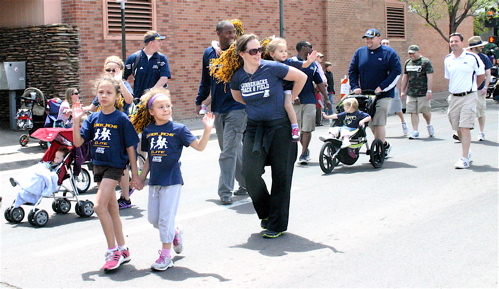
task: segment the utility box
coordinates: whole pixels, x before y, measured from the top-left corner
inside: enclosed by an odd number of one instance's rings
[[[5,90],[9,91],[9,102],[10,124],[10,128],[15,131],[16,128],[16,90],[24,90],[26,87],[26,62],[0,62],[0,90]]]

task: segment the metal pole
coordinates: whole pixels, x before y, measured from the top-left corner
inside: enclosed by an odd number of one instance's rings
[[[122,47],[122,58],[124,62],[126,59],[126,42],[125,23],[125,2],[127,1],[121,1],[121,21]]]
[[[285,0],[279,0],[279,4],[280,18],[280,37],[282,38],[286,37],[284,35],[284,5],[283,1]]]

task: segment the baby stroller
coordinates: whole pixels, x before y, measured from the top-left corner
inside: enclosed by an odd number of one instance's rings
[[[319,161],[321,169],[325,173],[331,173],[340,162],[347,165],[353,165],[359,157],[361,148],[365,143],[366,147],[366,155],[370,155],[370,162],[374,168],[379,168],[383,165],[385,157],[385,150],[383,142],[379,139],[375,139],[370,146],[367,139],[367,135],[364,127],[360,127],[350,138],[351,145],[345,148],[341,148],[342,141],[331,136],[326,138],[321,138],[324,142],[320,152]],[[359,109],[371,115],[374,115],[373,109],[374,105],[374,95],[348,95],[338,104],[337,109],[338,113],[344,112],[343,101],[347,98],[355,97],[359,104]],[[337,119],[332,126],[340,126],[342,125]]]
[[[12,223],[19,223],[23,220],[25,213],[21,205],[29,205],[35,207],[28,213],[28,220],[30,224],[36,227],[43,227],[48,223],[49,216],[46,210],[38,208],[43,198],[53,198],[52,208],[56,213],[67,214],[71,208],[71,201],[76,202],[75,211],[80,217],[90,217],[94,212],[94,206],[92,202],[88,200],[83,201],[78,199],[78,195],[87,191],[90,186],[90,176],[89,172],[76,162],[78,152],[78,148],[73,147],[70,152],[58,166],[53,171],[49,171],[46,167],[46,163],[40,163],[33,167],[34,175],[29,181],[21,184],[12,178],[10,180],[13,187],[20,186],[17,198],[13,201],[12,205],[5,210],[4,216],[6,220]],[[72,147],[72,129],[58,128],[41,128],[34,132],[32,136],[51,143],[51,145],[42,158],[42,162],[52,161],[60,146]],[[69,187],[62,182],[69,179]]]
[[[45,127],[44,126],[45,121],[44,117],[45,113],[46,99],[42,91],[36,88],[28,88],[24,91],[23,95],[17,98],[18,105],[19,109],[18,109],[16,117],[17,121],[17,126],[19,130],[27,130],[30,132],[28,134],[24,134],[20,136],[19,140],[20,146],[25,146],[28,144],[31,134],[39,128]],[[42,141],[38,142],[42,148],[47,149],[47,143]]]

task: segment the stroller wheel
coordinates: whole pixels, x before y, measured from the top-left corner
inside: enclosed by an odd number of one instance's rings
[[[49,218],[48,213],[44,210],[36,209],[32,209],[28,215],[28,220],[31,225],[37,227],[42,227],[46,225],[48,221]]]
[[[75,209],[77,214],[82,217],[89,217],[93,215],[94,211],[94,205],[91,201],[85,200],[87,201],[80,201],[76,204]]]
[[[384,162],[385,158],[385,152],[383,142],[379,139],[375,139],[371,145],[370,156],[370,161],[374,168],[381,168]]]
[[[325,142],[321,149],[320,153],[319,162],[321,168],[324,173],[331,173],[334,169],[334,167],[338,165],[339,161],[336,155],[335,154],[340,148],[339,144],[332,144],[334,143],[327,141],[329,142]]]
[[[10,216],[11,222],[16,223],[20,223],[23,219],[25,215],[24,209],[22,207],[18,207],[16,208],[12,208],[10,212]]]
[[[28,144],[29,140],[29,135],[24,134],[20,136],[19,141],[20,145],[22,146],[26,146]]]
[[[59,210],[59,199],[60,198],[56,199],[52,202],[52,208],[54,212],[59,213],[60,213]]]
[[[90,173],[85,168],[81,168],[81,170],[80,174],[76,177],[75,176],[76,185],[79,194],[85,193],[89,188],[90,186],[91,181],[90,178]]]
[[[39,144],[41,148],[46,149],[48,148],[48,142],[43,141],[39,141]]]
[[[13,207],[11,207],[13,206],[9,207],[4,211],[4,215],[5,219],[9,222],[13,222],[12,218],[11,217],[11,212]]]
[[[52,207],[56,213],[59,213],[66,214],[70,211],[71,207],[71,202],[64,198],[58,198],[52,203]]]

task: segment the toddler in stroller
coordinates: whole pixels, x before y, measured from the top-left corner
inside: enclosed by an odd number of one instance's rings
[[[23,219],[25,214],[22,205],[35,206],[28,214],[28,220],[31,225],[41,227],[46,225],[49,217],[47,211],[38,208],[43,198],[49,197],[53,198],[52,208],[55,212],[64,214],[68,213],[71,208],[70,200],[76,202],[75,210],[78,215],[82,217],[90,217],[93,213],[93,203],[87,200],[83,201],[78,200],[78,192],[82,193],[88,189],[90,185],[90,176],[87,170],[78,165],[76,161],[77,149],[70,150],[72,135],[71,129],[57,128],[41,128],[32,135],[38,138],[47,141],[52,140],[51,145],[45,153],[41,162],[28,169],[27,178],[19,182],[10,177],[11,186],[21,186],[13,203],[5,211],[4,216],[6,220],[12,223],[20,223]],[[64,182],[67,178],[71,186],[69,188]],[[56,197],[60,192],[64,196]],[[79,170],[79,174],[75,172]]]

